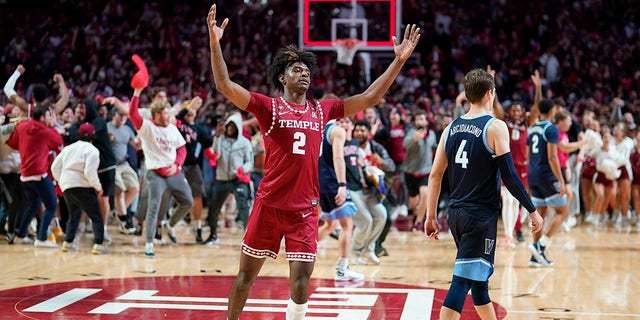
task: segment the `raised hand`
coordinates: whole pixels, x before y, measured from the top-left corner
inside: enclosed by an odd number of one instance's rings
[[[217,26],[216,13],[216,4],[213,4],[211,7],[207,17],[207,23],[209,32],[210,40],[210,46],[218,43],[222,37],[229,20],[228,18],[225,18],[222,23],[219,27]]]
[[[136,72],[131,81],[131,87],[135,89],[143,89],[147,87],[149,82],[149,74],[146,66],[143,60],[136,54],[132,55],[132,60],[136,66],[140,71]]]
[[[392,38],[394,45],[394,52],[396,56],[403,61],[405,61],[410,57],[418,42],[420,38],[420,28],[413,24],[406,26],[402,42],[398,44],[396,36],[393,36]]]
[[[19,65],[18,65],[16,69],[20,74],[24,74],[25,70],[25,67],[21,64]]]
[[[535,70],[533,75],[531,75],[531,79],[533,83],[536,87],[541,87],[541,81],[540,74],[538,70]]]
[[[490,74],[494,79],[495,77],[495,72],[496,74],[495,70],[492,69],[490,65],[487,65],[486,70],[486,72]]]
[[[57,83],[64,82],[64,79],[62,75],[60,74],[55,74],[53,78],[54,83]]]

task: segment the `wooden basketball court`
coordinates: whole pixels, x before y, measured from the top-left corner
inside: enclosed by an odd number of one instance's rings
[[[602,230],[580,225],[569,233],[557,234],[547,256],[557,264],[551,268],[530,268],[526,265],[530,256],[525,243],[518,244],[516,248],[497,247],[494,275],[490,278],[490,293],[493,300],[507,311],[503,319],[640,319],[640,237],[638,228],[617,229],[610,227]],[[109,231],[114,240],[108,255],[96,256],[90,254],[92,234],[85,234],[80,243],[80,251],[64,253],[57,249],[36,248],[25,245],[9,245],[3,240],[0,244],[0,258],[2,262],[0,286],[0,302],[11,298],[2,293],[20,287],[36,286],[29,289],[36,294],[41,286],[71,281],[152,277],[211,276],[234,276],[237,270],[242,229],[221,229],[219,233],[220,242],[212,246],[196,245],[188,228],[183,226],[178,228],[181,245],[156,246],[156,257],[148,258],[143,255],[144,238],[140,237],[119,235],[114,227]],[[366,287],[379,282],[447,290],[455,254],[455,247],[452,238],[445,236],[439,241],[428,241],[421,233],[391,231],[385,244],[390,256],[381,258],[381,265],[351,265],[353,269],[366,275]],[[318,259],[313,277],[333,280],[334,266],[337,260],[337,241],[330,238],[319,243]],[[287,291],[286,278],[289,272],[282,250],[277,260],[268,259],[262,271],[261,276],[282,277],[283,284],[279,290]],[[16,303],[11,311],[0,311],[0,319],[85,319],[63,313],[50,317],[20,312],[25,305]],[[391,319],[382,312],[369,314],[368,319]],[[258,319],[284,319],[284,314],[272,313]],[[432,306],[439,308],[442,302],[437,296]],[[118,319],[101,316],[88,319]],[[227,297],[227,288],[218,296]],[[189,286],[179,288],[189,293]],[[207,288],[213,292],[221,288]]]

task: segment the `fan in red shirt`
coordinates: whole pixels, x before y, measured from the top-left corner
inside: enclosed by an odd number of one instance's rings
[[[249,91],[231,80],[222,53],[220,41],[229,20],[225,18],[219,26],[216,20],[216,4],[210,10],[207,19],[210,37],[211,61],[216,89],[239,108],[251,112],[256,117],[263,135],[265,147],[265,174],[260,184],[243,240],[239,272],[230,292],[227,319],[238,320],[251,288],[267,256],[276,259],[283,236],[289,262],[291,297],[288,304],[286,320],[303,319],[307,308],[309,280],[315,264],[318,226],[317,208],[319,197],[318,162],[324,126],[329,120],[352,115],[366,107],[376,104],[388,89],[415,48],[420,37],[420,29],[413,25],[407,25],[401,44],[394,39],[394,52],[396,57],[386,71],[362,93],[343,100],[308,101],[306,97],[316,66],[316,59],[313,53],[299,49],[292,45],[285,47],[278,52],[268,70],[269,81],[284,94],[276,98]]]
[[[27,236],[28,225],[38,212],[42,204],[46,207],[40,222],[35,246],[53,248],[59,247],[53,241],[47,240],[47,234],[48,228],[55,214],[57,206],[53,183],[48,177],[50,164],[48,155],[50,151],[59,151],[63,144],[61,136],[53,127],[56,119],[54,111],[46,105],[38,105],[33,112],[33,117],[18,125],[7,142],[8,146],[19,151],[21,160],[20,169],[22,183],[28,203],[15,234],[9,243],[29,243]]]

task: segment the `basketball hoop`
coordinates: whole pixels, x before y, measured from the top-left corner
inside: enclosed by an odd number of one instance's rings
[[[337,62],[341,64],[347,65],[351,65],[353,61],[356,52],[363,44],[362,40],[346,38],[348,39],[336,39],[331,45],[336,49],[337,55]]]

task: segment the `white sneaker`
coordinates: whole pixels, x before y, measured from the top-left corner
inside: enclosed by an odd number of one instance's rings
[[[337,281],[339,281],[364,280],[365,276],[352,270],[347,266],[348,267],[336,267],[336,273],[334,279]]]
[[[22,238],[17,236],[15,236],[8,242],[11,244],[33,244],[34,242],[35,241],[28,237],[26,237]]]
[[[369,262],[373,263],[371,264],[379,265],[381,261],[380,260],[375,254],[374,252],[363,252],[362,255],[363,258]]]
[[[155,255],[154,252],[154,246],[153,242],[150,242],[145,244],[144,253],[147,256],[152,257]]]
[[[76,251],[78,250],[78,248],[75,244],[64,241],[61,247],[61,251],[63,252]]]
[[[577,220],[575,215],[571,215],[567,218],[566,223],[568,225],[570,229],[571,228],[575,227],[577,224]]]
[[[59,246],[58,244],[50,240],[43,240],[45,241],[39,240],[35,240],[34,246],[36,247],[51,248],[58,248]]]
[[[104,245],[100,244],[94,244],[91,253],[95,255],[99,255],[108,253],[108,250]]]

